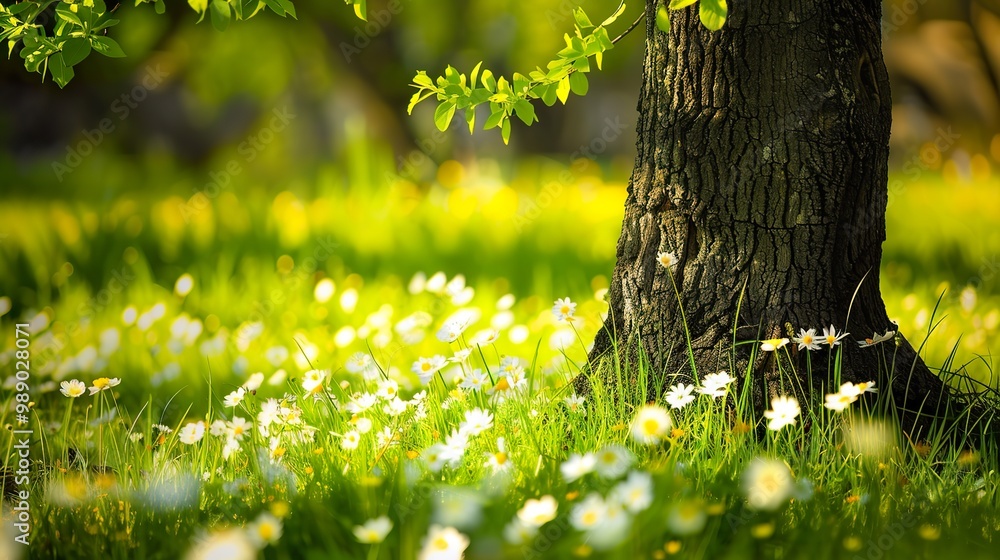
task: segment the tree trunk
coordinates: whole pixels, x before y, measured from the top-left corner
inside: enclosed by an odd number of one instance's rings
[[[609,296],[610,313],[591,353],[592,363],[612,350],[613,339],[624,358],[635,360],[640,346],[651,365],[655,391],[691,375],[679,302],[683,307],[699,376],[724,369],[753,385],[756,406],[763,409],[779,388],[773,354],[759,353],[755,364],[748,364],[753,343],[733,347],[734,333],[738,342],[789,336],[789,328],[846,327],[852,334],[843,341],[843,380],[877,381],[883,396],[890,392],[904,428],[914,438],[926,436],[926,424],[915,413],[942,416],[947,387],[925,366],[905,338],[862,349],[854,342],[892,328],[879,289],[880,246],[884,240],[891,99],[881,48],[879,0],[772,0],[768,2],[731,2],[728,22],[720,32],[710,32],[700,24],[697,5],[671,14],[671,32],[663,33],[654,24],[656,1],[647,1],[647,44],[639,108],[637,152]],[[813,386],[827,390],[827,349],[812,355]],[[658,252],[675,252],[679,262],[669,271],[656,261]],[[792,350],[804,377],[805,352]],[[895,365],[891,380],[885,364]]]

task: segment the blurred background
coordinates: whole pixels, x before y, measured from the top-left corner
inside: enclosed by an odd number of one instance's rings
[[[264,14],[219,33],[184,5],[171,5],[162,17],[149,6],[119,5],[112,33],[129,56],[121,60],[89,56],[65,90],[26,72],[17,58],[0,62],[0,314],[5,322],[34,317],[51,334],[45,345],[51,370],[78,356],[129,308],[142,313],[166,301],[169,314],[184,313],[201,324],[191,344],[260,323],[275,341],[300,333],[332,352],[341,345],[334,337],[350,326],[353,341],[380,328],[371,315],[405,296],[414,274],[439,271],[492,298],[512,292],[527,325],[544,314],[555,297],[573,296],[589,314],[584,340],[596,329],[603,309],[598,300],[612,270],[627,181],[634,155],[634,129],[643,44],[641,29],[610,51],[586,98],[573,97],[566,107],[538,108],[540,122],[530,129],[516,124],[509,148],[496,131],[469,133],[463,125],[437,134],[430,103],[406,116],[410,80],[418,69],[437,76],[448,63],[467,73],[480,59],[496,73],[525,72],[549,61],[572,26],[571,9],[581,5],[598,21],[618,5],[609,0],[401,0],[394,11],[387,0],[369,0],[369,23],[361,22],[339,1],[297,0],[298,21]],[[932,366],[972,363],[977,375],[993,384],[990,353],[1000,333],[1000,22],[993,2],[958,0],[885,1],[884,50],[894,95],[889,217],[882,286],[891,313],[911,339],[920,340],[942,315],[948,315],[925,348]],[[135,366],[161,372],[168,362],[154,353]],[[314,286],[326,277],[334,294],[318,304]],[[616,34],[642,10],[635,2],[611,31]],[[196,289],[179,293],[175,282],[187,274]],[[158,343],[141,332],[126,341]],[[363,303],[337,300],[352,290]]]

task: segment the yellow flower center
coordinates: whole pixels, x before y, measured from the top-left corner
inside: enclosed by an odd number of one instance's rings
[[[99,389],[103,389],[110,385],[110,379],[105,377],[96,379],[92,384]]]
[[[570,309],[568,305],[564,305],[560,308],[560,312],[565,315],[570,313]]]
[[[582,518],[583,525],[589,526],[595,524],[597,520],[597,516],[596,512],[590,511],[584,514]]]
[[[446,550],[449,548],[449,544],[447,540],[443,537],[439,536],[434,539],[433,543],[433,547],[439,550]]]
[[[505,464],[507,460],[507,455],[503,452],[499,452],[494,455],[496,463],[499,465],[501,465]]]
[[[431,369],[431,365],[427,362],[425,362],[421,364],[421,370],[425,372]]]
[[[650,418],[643,422],[642,427],[645,433],[650,434],[654,434],[658,432],[659,428],[659,422],[655,419]]]

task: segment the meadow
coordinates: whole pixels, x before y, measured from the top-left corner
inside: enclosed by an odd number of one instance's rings
[[[720,372],[695,386],[675,386],[647,404],[645,386],[628,384],[634,365],[615,364],[589,395],[577,395],[570,380],[584,370],[588,346],[601,323],[625,194],[628,162],[576,165],[566,183],[566,164],[530,157],[515,164],[446,161],[427,182],[394,175],[385,161],[356,161],[344,167],[320,167],[283,184],[280,176],[231,177],[224,181],[163,169],[119,171],[148,186],[104,196],[8,198],[1,207],[0,358],[5,380],[0,421],[8,430],[31,429],[26,508],[17,496],[3,504],[2,558],[460,558],[667,558],[878,558],[995,557],[999,524],[996,450],[951,448],[938,437],[909,442],[890,422],[865,413],[879,405],[872,386],[848,386],[816,403],[775,402],[768,419],[751,415],[747,389]],[[890,199],[881,289],[891,314],[931,367],[968,375],[995,389],[992,352],[1000,333],[999,184],[989,177],[967,182],[936,171],[902,183]],[[29,424],[19,425],[17,363],[30,358]],[[21,435],[4,436],[5,493],[18,463]],[[74,180],[124,183],[104,170],[79,169]],[[17,516],[30,513],[30,546],[17,545]],[[818,359],[835,359],[839,345],[820,344],[809,350]]]

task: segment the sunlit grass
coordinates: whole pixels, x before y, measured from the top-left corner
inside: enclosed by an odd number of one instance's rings
[[[998,525],[995,450],[948,449],[939,437],[907,442],[893,426],[859,413],[879,406],[870,395],[835,413],[821,401],[802,403],[794,422],[774,432],[750,405],[748,385],[728,384],[717,399],[691,389],[689,403],[683,387],[640,414],[647,394],[645,365],[607,363],[586,397],[575,395],[569,379],[579,374],[601,321],[625,187],[592,163],[560,191],[543,196],[559,165],[530,163],[506,178],[486,161],[477,170],[452,161],[429,187],[393,177],[386,193],[342,192],[331,174],[314,186],[265,195],[263,190],[227,191],[190,213],[192,200],[173,195],[98,202],[20,202],[0,208],[8,235],[0,246],[0,263],[12,273],[0,279],[4,368],[14,367],[14,323],[31,323],[34,425],[32,493],[33,557],[92,557],[104,549],[121,558],[178,558],[212,544],[273,558],[303,558],[313,549],[359,558],[415,557],[430,539],[453,551],[467,540],[469,556],[552,557],[804,557],[927,557],[957,553],[986,558]],[[904,220],[929,203],[946,216],[994,199],[995,185],[971,186],[938,200],[942,185],[914,185],[891,205],[882,290],[892,315],[915,343],[936,325],[923,350],[929,365],[954,369],[996,345],[1000,291],[986,274],[970,289],[967,275],[1000,244],[988,235],[966,244],[963,228],[989,232],[996,215],[975,210],[927,231]],[[70,398],[59,391],[71,379],[107,389]],[[553,313],[553,301],[566,296],[576,303],[571,322]],[[430,377],[414,365],[437,356],[448,362]],[[968,369],[985,381],[992,364],[989,357]],[[773,491],[755,495],[747,485],[757,476]],[[13,466],[13,437],[5,447],[5,466]],[[9,401],[0,422],[14,424]]]

